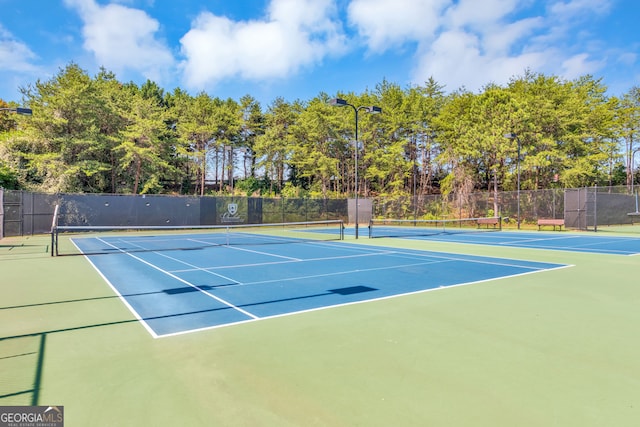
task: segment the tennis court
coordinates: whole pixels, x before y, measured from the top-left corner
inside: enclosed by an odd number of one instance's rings
[[[340,236],[341,228],[303,229],[297,227],[287,232],[207,236],[207,229],[150,236],[130,231],[71,232],[59,234],[60,257],[51,257],[52,236],[28,236],[0,241],[0,405],[63,405],[72,425],[137,425],[376,426],[399,425],[537,427],[551,425],[588,427],[637,425],[640,402],[640,342],[637,338],[640,258],[592,252],[521,246],[477,243],[488,238],[573,238],[573,232],[531,232],[466,233],[474,242],[452,242],[442,233],[426,238],[367,238],[364,226],[359,240]],[[582,236],[618,242],[638,234],[632,226]]]
[[[241,232],[240,243],[228,244],[229,239],[238,241],[237,232],[232,238],[227,234],[177,234],[168,236],[124,235],[78,238],[72,240],[82,253],[88,253],[88,259],[154,337],[165,336],[296,313],[449,287],[564,267],[557,264],[422,251],[352,245],[328,241],[313,242],[306,239],[289,239],[283,244],[281,234],[272,236]],[[271,244],[264,239],[276,239]]]
[[[382,220],[378,222],[372,222],[369,227],[369,236],[374,238],[389,237],[447,242],[520,248],[526,248],[603,254],[626,255],[640,255],[640,238],[593,233],[579,233],[562,231],[558,232],[543,231],[525,232],[500,231],[499,227],[493,228],[480,228],[483,224],[478,224],[476,219],[473,220],[418,221],[405,220],[401,221],[389,220]],[[471,224],[464,224],[467,221]]]

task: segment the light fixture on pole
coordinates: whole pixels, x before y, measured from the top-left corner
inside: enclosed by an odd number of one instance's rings
[[[510,139],[516,139],[517,143],[517,228],[520,229],[520,225],[521,221],[520,216],[520,161],[521,143],[519,138],[517,134],[512,132],[510,133],[504,134],[504,137]]]
[[[32,114],[32,110],[28,108],[24,108],[18,107],[15,108],[11,107],[2,107],[4,108],[0,108],[0,111],[5,111],[12,112],[17,114],[31,116]]]
[[[348,106],[352,107],[355,113],[355,188],[355,238],[358,239],[359,222],[358,201],[358,154],[359,150],[358,143],[358,111],[363,110],[366,112],[374,114],[381,113],[382,111],[381,107],[375,106],[361,106],[357,107],[340,98],[334,98],[329,101],[329,104],[333,106]]]

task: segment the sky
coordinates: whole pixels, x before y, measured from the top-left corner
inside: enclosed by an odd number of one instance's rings
[[[637,29],[640,7],[638,0],[138,0],[0,0],[0,99],[21,102],[19,88],[50,79],[72,62],[94,77],[102,67],[115,73],[119,81],[142,84],[149,78],[169,93],[178,87],[194,95],[204,91],[213,97],[239,99],[248,93],[266,107],[278,98],[307,101],[323,93],[330,95],[375,91],[377,85],[385,81],[407,88],[433,79],[449,93],[463,87],[476,93],[489,83],[504,85],[528,70],[569,80],[588,74],[602,79],[610,95],[619,96],[640,84],[640,33]]]

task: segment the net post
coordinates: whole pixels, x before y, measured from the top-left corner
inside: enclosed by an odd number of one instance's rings
[[[51,256],[54,257],[54,249],[55,251],[55,256],[59,255],[58,254],[58,234],[57,230],[58,220],[59,208],[59,204],[56,204],[54,210],[52,219],[51,232]]]
[[[56,256],[59,256],[59,231],[57,227],[56,226],[55,233],[55,252]]]

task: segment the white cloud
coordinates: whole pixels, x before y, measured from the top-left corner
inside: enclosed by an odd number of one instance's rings
[[[570,0],[566,1],[557,1],[551,4],[549,8],[551,15],[554,15],[556,19],[574,19],[586,15],[590,15],[594,13],[599,14],[604,14],[610,11],[612,5],[611,0]]]
[[[477,90],[489,83],[505,84],[514,76],[521,75],[527,70],[557,74],[569,79],[601,69],[603,64],[589,55],[598,47],[591,42],[593,36],[586,32],[574,37],[585,19],[607,13],[611,7],[611,0],[554,0],[538,15],[527,14],[524,18],[519,14],[539,2],[532,0],[427,0],[352,0],[348,9],[349,20],[357,29],[371,51],[381,53],[411,44],[417,45],[412,80],[419,85],[432,76],[451,91],[463,86],[471,90]],[[564,46],[569,38],[582,41],[580,45]]]
[[[633,52],[625,52],[618,55],[617,62],[625,66],[633,66],[637,60],[639,55]]]
[[[533,17],[516,21],[512,23],[501,23],[495,26],[493,31],[485,33],[483,37],[486,51],[489,52],[494,52],[501,55],[507,53],[514,48],[515,44],[526,38],[544,25],[542,18],[538,17]]]
[[[412,80],[417,83],[422,83],[432,76],[450,90],[465,87],[470,90],[477,90],[489,83],[505,84],[513,76],[522,74],[526,69],[539,70],[546,65],[550,52],[528,47],[528,38],[546,24],[541,17],[531,17],[523,19],[509,20],[509,16],[517,12],[519,3],[515,0],[484,0],[480,8],[475,0],[462,0],[445,9],[441,20],[442,24],[433,41],[419,41],[419,49]]]
[[[475,91],[490,82],[505,84],[512,76],[521,75],[526,69],[572,78],[601,69],[604,63],[594,52],[602,51],[602,47],[592,43],[595,38],[584,23],[611,10],[612,0],[482,0],[346,0],[268,0],[264,17],[239,21],[207,11],[201,13],[191,22],[191,28],[180,40],[181,61],[178,65],[183,84],[189,89],[208,90],[214,85],[230,80],[267,81],[293,76],[302,69],[316,67],[328,58],[341,56],[347,52],[349,43],[362,43],[371,53],[380,54],[390,51],[415,49],[411,81],[421,83],[431,76],[451,90],[463,86]],[[133,0],[113,0],[103,7],[94,0],[64,0],[65,4],[78,11],[83,21],[84,48],[94,55],[99,64],[115,71],[134,70],[155,81],[164,73],[174,70],[175,62],[170,50],[159,38],[160,24],[144,11],[125,6]],[[349,26],[357,31],[357,36],[348,41],[338,12],[338,5],[345,7]]]
[[[522,47],[523,41],[544,25],[543,18],[537,17],[509,21],[508,17],[516,12],[523,2],[516,0],[483,0],[480,5],[477,0],[374,0],[353,0],[349,7],[349,20],[366,40],[371,51],[382,52],[409,43],[417,44],[412,81],[421,84],[432,76],[453,91],[462,86],[475,90],[490,82],[505,83],[511,77],[521,73],[528,68],[538,69],[546,62],[540,50],[528,50]]]
[[[514,56],[501,55],[489,55],[483,54],[482,43],[479,37],[463,31],[448,31],[440,35],[436,41],[429,45],[427,52],[420,56],[413,80],[418,83],[422,83],[432,76],[439,82],[446,85],[448,91],[452,91],[464,86],[470,90],[476,90],[491,82],[504,85],[512,76],[520,74],[527,68],[538,69],[545,63],[544,55],[538,52],[526,53]]]
[[[84,23],[82,31],[84,38],[84,48],[94,55],[98,64],[116,72],[132,70],[140,73],[147,78],[159,82],[174,64],[173,56],[167,46],[156,38],[159,28],[159,22],[152,18],[143,11],[116,4],[109,4],[105,6],[98,5],[94,0],[65,0],[65,4],[70,7],[76,9]]]
[[[345,40],[340,24],[333,18],[336,12],[335,7],[331,0],[272,0],[267,15],[263,20],[257,20],[237,22],[208,12],[203,12],[193,21],[191,30],[180,39],[185,60],[181,63],[185,84],[192,88],[202,88],[208,84],[215,84],[226,78],[237,76],[251,80],[283,78],[293,74],[303,67],[320,63],[325,57],[342,53],[345,49]]]
[[[561,67],[563,76],[568,79],[574,79],[587,74],[594,74],[597,70],[601,69],[603,64],[598,61],[589,60],[589,55],[583,53],[572,56],[563,61]]]
[[[30,71],[35,71],[36,67],[31,62],[36,59],[36,56],[27,45],[17,39],[8,31],[0,25],[0,70],[5,71],[19,72]]]
[[[352,0],[348,8],[349,21],[367,41],[369,49],[377,52],[384,51],[408,41],[425,40],[433,36],[437,30],[443,9],[452,2],[449,0]]]
[[[460,28],[469,27],[478,30],[487,31],[498,23],[500,23],[504,17],[512,13],[518,5],[518,0],[484,0],[480,3],[476,0],[461,0],[452,5],[447,11],[447,26],[453,28]]]

